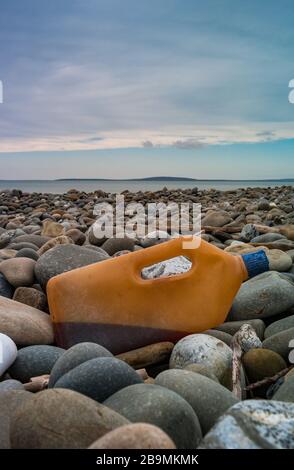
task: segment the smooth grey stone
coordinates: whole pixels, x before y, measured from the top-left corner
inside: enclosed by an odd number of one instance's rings
[[[106,259],[110,257],[107,252],[100,247],[93,245],[83,245],[84,248],[94,251],[103,255]]]
[[[235,405],[226,412],[204,438],[198,448],[201,449],[293,449],[294,445],[294,404],[268,400],[246,400]]]
[[[202,430],[204,436],[223,413],[238,401],[230,391],[218,383],[198,373],[186,370],[177,370],[175,369],[162,372],[155,378],[155,384],[166,387],[182,396],[192,407],[198,417]]]
[[[17,252],[16,257],[26,257],[32,259],[36,261],[40,258],[39,257],[38,253],[34,250],[30,248],[22,248]]]
[[[13,242],[16,243],[25,242],[32,243],[38,247],[39,248],[46,243],[46,242],[51,239],[49,237],[33,234],[27,234],[23,235],[20,235],[13,239]]]
[[[0,273],[0,296],[1,296],[12,299],[14,291],[14,287],[10,284],[2,273]]]
[[[134,240],[127,237],[123,237],[125,238],[110,238],[105,241],[102,246],[103,251],[104,250],[111,256],[120,251],[129,250],[129,251],[133,251],[134,250],[135,242]]]
[[[286,237],[280,234],[276,233],[267,233],[255,237],[252,239],[251,240],[252,243],[270,243],[274,241],[282,239],[286,239]]]
[[[11,448],[16,449],[86,449],[96,440],[117,427],[129,424],[129,421],[117,413],[91,399],[71,390],[59,389],[52,389],[33,394],[33,398],[18,409],[11,420],[11,428],[10,432],[11,440]]]
[[[48,388],[53,388],[56,382],[64,375],[81,364],[95,358],[110,357],[114,356],[106,349],[104,347],[94,343],[87,342],[83,342],[75,345],[68,349],[57,361],[54,366],[51,372]]]
[[[125,388],[119,391],[105,401],[104,404],[124,416],[132,422],[143,422],[153,424],[157,426],[167,433],[175,443],[178,449],[195,449],[200,441],[202,434],[198,418],[194,411],[189,403],[176,393],[164,387],[151,384],[137,384]]]
[[[259,337],[262,341],[264,337],[265,325],[264,321],[260,319],[251,319],[251,320],[229,321],[215,327],[216,330],[222,331],[227,333],[233,336],[239,330],[243,324],[250,324],[255,331],[258,337]]]
[[[17,390],[24,390],[24,386],[23,385],[20,381],[12,379],[8,379],[1,382],[0,383],[0,391]]]
[[[290,349],[289,345],[290,341],[294,339],[294,327],[287,329],[275,334],[275,335],[269,337],[263,341],[262,347],[266,349],[270,349],[276,352],[281,355],[284,359],[288,360]]]
[[[133,384],[143,383],[143,381],[133,368],[126,363],[113,357],[104,357],[102,358],[94,358],[79,365],[61,377],[55,383],[54,388],[67,388],[83,394],[99,402],[102,402],[119,390]]]
[[[32,243],[28,242],[20,242],[16,243],[14,242],[10,244],[9,244],[7,248],[8,248],[19,251],[19,250],[24,249],[31,249],[35,251],[38,250],[38,246]]]
[[[237,320],[243,320],[259,318],[263,318],[279,314],[289,309],[294,306],[294,281],[289,280],[282,274],[273,271],[261,274],[243,283],[234,300],[228,319],[232,321]]]
[[[265,333],[265,339],[269,338],[269,337],[281,332],[290,328],[294,328],[294,315],[290,315],[290,316],[274,322],[272,323],[266,328]]]
[[[286,402],[290,402],[294,403],[294,375],[288,377],[278,389],[274,395],[273,400],[281,401]]]
[[[58,245],[47,251],[38,259],[35,268],[35,274],[38,281],[43,288],[45,288],[49,279],[59,274],[102,261],[108,258],[102,254],[77,245],[70,244],[68,245]]]
[[[43,345],[36,345],[22,348],[18,352],[17,357],[13,365],[9,368],[8,372],[12,378],[18,380],[23,383],[29,382],[31,378],[47,374],[50,374],[53,367],[56,362],[65,351],[59,347]]]

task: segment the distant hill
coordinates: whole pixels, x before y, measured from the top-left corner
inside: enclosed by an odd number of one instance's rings
[[[64,178],[54,180],[56,181],[96,181],[100,182],[104,181],[114,182],[119,181],[123,182],[136,181],[165,181],[167,182],[172,181],[176,181],[213,182],[247,182],[245,181],[252,182],[256,181],[259,182],[294,182],[294,178],[276,178],[270,179],[272,178],[262,179],[216,179],[218,178],[212,179],[198,179],[186,177],[155,176],[157,177],[133,178],[120,179],[100,178]]]
[[[185,177],[176,177],[162,176],[158,176],[156,177],[135,178],[125,179],[118,179],[96,178],[66,178],[58,179],[55,181],[197,181],[197,179]]]

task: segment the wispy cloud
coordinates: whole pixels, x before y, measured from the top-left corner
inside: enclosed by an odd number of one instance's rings
[[[81,2],[76,0],[60,2],[53,0],[47,5],[38,5],[32,0],[26,0],[27,9],[14,10],[15,0],[1,6],[0,43],[6,45],[0,50],[1,79],[4,85],[5,103],[0,105],[0,152],[48,150],[77,150],[140,147],[148,148],[171,147],[181,150],[196,150],[208,145],[226,144],[240,142],[260,142],[294,137],[294,107],[287,101],[288,83],[293,74],[292,47],[294,36],[290,13],[293,7],[291,1],[286,0],[278,11],[275,0],[267,1],[267,17],[264,19],[264,7],[251,0],[249,9],[240,2],[210,0],[203,2],[173,0],[167,12],[165,1],[137,2],[133,0],[125,0],[123,9],[119,0],[108,0]],[[34,15],[29,14],[33,7]]]

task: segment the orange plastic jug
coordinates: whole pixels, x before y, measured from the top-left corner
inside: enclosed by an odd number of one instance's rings
[[[203,331],[216,326],[224,321],[230,309],[233,300],[242,282],[250,276],[269,269],[267,259],[263,251],[241,256],[234,256],[200,239],[198,249],[186,249],[183,245],[183,236],[158,245],[67,272],[52,278],[47,285],[47,291],[50,311],[55,330],[57,345],[67,348],[79,342],[88,341],[99,343],[116,354],[157,342],[164,341],[176,341],[186,335]],[[188,257],[193,265],[188,272],[169,277],[154,279],[143,279],[141,273],[143,268],[180,255]]]

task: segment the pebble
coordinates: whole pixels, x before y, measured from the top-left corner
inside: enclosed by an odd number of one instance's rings
[[[197,373],[206,377],[210,378],[210,379],[215,381],[215,382],[219,383],[219,380],[211,370],[209,366],[206,366],[199,364],[192,363],[194,364],[189,364],[186,366],[185,366],[183,370],[186,370]]]
[[[15,250],[10,249],[6,248],[0,250],[0,261],[3,260],[7,260],[13,258],[17,255],[18,252]]]
[[[203,434],[204,436],[223,413],[238,401],[230,391],[218,383],[200,374],[186,370],[178,370],[174,369],[163,372],[156,377],[155,384],[166,387],[183,397],[191,406],[195,412],[199,420]]]
[[[252,239],[251,240],[252,243],[270,243],[275,241],[278,240],[286,239],[286,237],[285,236],[278,233],[267,233],[255,237]]]
[[[8,282],[4,275],[0,273],[0,296],[2,296],[8,298],[12,298],[13,296],[14,289],[12,285]]]
[[[73,240],[71,238],[64,235],[62,235],[48,240],[42,247],[38,249],[38,255],[39,257],[49,250],[58,245],[66,245],[73,244]]]
[[[15,390],[24,390],[24,386],[23,385],[20,381],[12,379],[8,379],[1,382],[0,383],[0,392],[4,391]]]
[[[7,280],[13,287],[26,286],[31,286],[34,282],[35,277],[34,274],[34,270],[36,262],[29,258],[16,258],[5,260],[0,263],[0,272],[4,275]]]
[[[157,426],[167,433],[174,442],[178,449],[195,449],[200,441],[202,434],[198,418],[190,405],[178,394],[164,387],[151,384],[135,384],[127,387],[117,392],[105,401],[104,404],[126,417],[130,422],[146,422]]]
[[[285,277],[281,274],[276,272],[265,272],[243,283],[234,300],[232,308],[229,315],[229,320],[243,320],[259,318],[264,318],[279,314],[294,306],[294,282]]]
[[[64,352],[62,348],[44,345],[35,345],[22,348],[18,351],[16,359],[8,371],[10,376],[14,379],[18,380],[23,383],[29,382],[31,378],[43,375],[50,375],[52,369],[57,360],[61,357]]]
[[[86,249],[86,248],[71,244],[67,245],[58,245],[44,253],[38,260],[35,267],[35,274],[38,281],[43,288],[45,288],[48,280],[57,275],[74,269],[92,264],[107,259],[107,257],[100,253]]]
[[[201,449],[293,449],[294,445],[294,404],[279,402],[281,401],[255,400],[246,400],[235,405],[226,412],[204,438],[198,448]]]
[[[78,245],[82,245],[85,243],[86,239],[86,237],[84,233],[78,229],[70,229],[66,231],[66,236],[72,239],[75,244]]]
[[[242,361],[245,371],[250,383],[254,383],[268,377],[271,377],[287,367],[285,360],[278,354],[272,350],[261,348],[254,348],[243,354]]]
[[[0,449],[11,449],[10,434],[11,421],[14,415],[23,407],[26,402],[33,398],[33,394],[23,390],[0,390],[0,424],[1,422],[0,431]],[[3,384],[4,382],[0,382]]]
[[[47,308],[47,299],[46,295],[42,292],[34,288],[30,287],[18,287],[15,291],[14,293],[13,300],[30,306],[38,309],[44,312]]]
[[[261,340],[264,338],[265,324],[263,320],[257,319],[251,319],[251,320],[229,321],[222,324],[216,327],[215,329],[218,330],[225,332],[233,336],[241,327],[244,324],[248,324],[252,326],[252,327],[255,331],[257,335]]]
[[[103,238],[97,237],[95,235],[95,231],[93,226],[91,226],[88,233],[88,240],[91,245],[97,246],[101,246],[106,240],[106,238],[102,237]]]
[[[0,297],[0,331],[8,336],[18,345],[52,344],[54,339],[53,330],[49,315],[39,310],[4,297]]]
[[[42,391],[36,394],[15,412],[11,420],[11,447],[15,449],[81,449],[89,447],[93,442],[115,428],[130,423],[125,418],[112,410],[74,391],[61,389],[55,389]]]
[[[158,427],[147,423],[133,423],[135,424],[124,425],[106,434],[91,445],[88,449],[163,449],[174,449],[176,448],[174,443],[168,435]]]
[[[38,253],[34,250],[30,248],[22,248],[15,254],[16,258],[20,258],[18,257],[25,258],[29,258],[35,261],[37,261],[39,257]]]
[[[272,249],[267,252],[267,256],[269,261],[269,267],[271,271],[285,272],[289,270],[292,266],[292,259],[287,253],[277,249]]]
[[[269,337],[281,332],[290,328],[294,328],[294,315],[291,315],[286,317],[272,323],[266,328],[265,333],[265,339],[269,338]]]
[[[65,231],[63,225],[48,219],[47,219],[43,221],[43,226],[41,234],[41,236],[52,237],[58,237],[59,235],[63,235]]]
[[[233,221],[232,220],[232,219],[227,212],[223,211],[208,211],[204,218],[202,220],[202,226],[207,226],[222,227],[227,224]]]
[[[113,357],[101,357],[92,359],[82,363],[65,374],[54,383],[54,388],[61,388],[74,390],[99,402],[103,402],[111,395],[123,388],[134,384],[143,383],[143,381],[133,368],[124,362]]]
[[[106,349],[104,347],[97,344],[88,342],[80,343],[73,346],[66,351],[59,359],[55,364],[51,372],[49,383],[49,388],[54,387],[57,381],[63,376],[80,365],[94,358],[113,357],[113,355]]]
[[[288,360],[290,349],[289,345],[291,340],[293,340],[294,336],[294,327],[293,327],[286,330],[284,330],[269,337],[263,341],[263,348],[272,350],[279,354],[286,360]]]
[[[127,237],[123,237],[125,238],[110,238],[103,243],[101,248],[105,251],[111,256],[120,251],[126,250],[130,251],[134,251],[135,242],[134,240]]]
[[[294,403],[294,375],[288,377],[274,395],[272,400],[276,400],[282,402],[290,402]]]
[[[8,248],[19,251],[23,249],[31,249],[35,251],[38,249],[37,245],[33,244],[34,243],[24,242],[20,242],[16,243],[13,243],[9,244],[7,248]]]
[[[170,360],[170,368],[183,368],[189,364],[194,363],[201,364],[209,367],[212,372],[221,382],[226,379],[227,371],[231,368],[232,358],[232,350],[223,342],[218,339],[204,334],[192,334],[194,335],[189,335],[180,340],[175,346],[172,352]]]
[[[232,337],[233,336],[223,331],[220,331],[216,329],[210,329],[205,331],[202,333],[216,338],[220,340],[229,346],[231,346]]]
[[[258,232],[256,228],[253,224],[246,224],[242,229],[240,236],[240,239],[244,242],[249,242],[255,237],[258,235]]]
[[[0,377],[2,376],[15,360],[17,356],[17,348],[13,340],[8,336],[2,333],[0,333]]]
[[[25,235],[21,235],[15,238],[14,241],[15,243],[20,242],[27,242],[32,243],[38,247],[40,248],[42,245],[46,243],[49,239],[47,236],[43,236],[36,234],[29,234]]]

